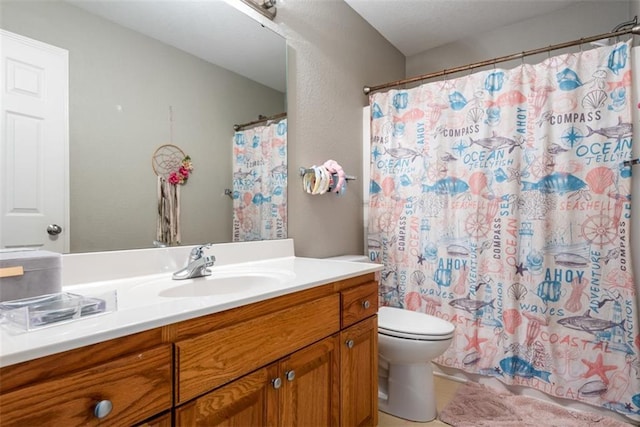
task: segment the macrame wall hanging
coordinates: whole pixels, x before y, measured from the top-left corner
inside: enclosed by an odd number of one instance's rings
[[[180,244],[181,239],[180,226],[180,186],[186,183],[193,169],[192,159],[177,146],[172,144],[164,144],[157,148],[152,157],[152,168],[157,177],[157,221],[156,240],[161,244],[172,246]],[[173,138],[173,118],[172,109],[170,106],[170,142]]]

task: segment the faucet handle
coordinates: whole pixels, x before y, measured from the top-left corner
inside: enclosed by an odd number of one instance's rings
[[[194,260],[201,258],[203,254],[204,249],[209,249],[212,245],[212,243],[208,243],[206,244],[197,246],[192,249],[190,255],[191,259]]]

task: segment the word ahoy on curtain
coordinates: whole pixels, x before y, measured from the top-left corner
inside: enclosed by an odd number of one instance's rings
[[[532,387],[553,396],[581,401],[615,411],[640,421],[640,341],[636,293],[629,246],[631,167],[627,164],[632,152],[631,42],[549,58],[537,65],[523,64],[511,70],[495,69],[403,90],[392,90],[371,94],[371,166],[369,232],[369,257],[383,263],[380,290],[382,303],[431,314],[453,323],[457,329],[450,347],[435,363],[498,379],[504,383]]]

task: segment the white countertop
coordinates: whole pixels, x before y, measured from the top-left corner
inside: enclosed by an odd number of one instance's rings
[[[233,250],[240,248],[248,262],[225,262],[212,268],[213,276],[240,274],[272,275],[280,279],[261,284],[256,283],[243,287],[227,286],[209,296],[185,297],[173,297],[161,296],[162,291],[176,286],[202,283],[206,278],[190,279],[182,281],[171,280],[171,272],[140,275],[65,285],[63,291],[86,295],[93,295],[112,290],[117,290],[118,306],[117,311],[88,317],[66,323],[48,326],[27,332],[2,325],[0,329],[0,368],[44,356],[112,339],[260,301],[348,278],[380,270],[382,266],[375,264],[295,257],[293,253],[293,243],[277,243],[282,250],[273,250],[266,242],[256,245],[262,254],[255,256],[247,255],[246,249],[255,247],[239,244],[214,245],[212,252],[218,258],[231,245]],[[94,254],[92,259],[82,258],[84,269],[89,270],[94,267],[93,262],[104,265],[101,254]],[[132,251],[121,251],[128,259],[132,259]],[[284,255],[276,258],[266,258],[268,255]],[[101,276],[100,272],[95,266],[96,276]],[[147,255],[149,250],[140,250]],[[180,254],[184,257],[184,248]],[[82,277],[74,272],[75,277]]]

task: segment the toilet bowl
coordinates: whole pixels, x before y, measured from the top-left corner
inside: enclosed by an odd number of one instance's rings
[[[419,422],[432,421],[436,416],[436,405],[433,378],[433,369],[431,361],[445,352],[452,342],[455,328],[453,324],[431,315],[398,308],[380,307],[378,311],[378,404],[379,410],[397,417]],[[367,256],[359,255],[343,255],[329,259],[345,261],[370,262]]]
[[[436,416],[436,406],[431,361],[446,351],[453,339],[454,325],[434,316],[402,309],[389,307],[381,307],[378,312],[378,328],[379,380],[378,401],[380,410],[391,415],[413,421],[424,422],[433,420]]]

